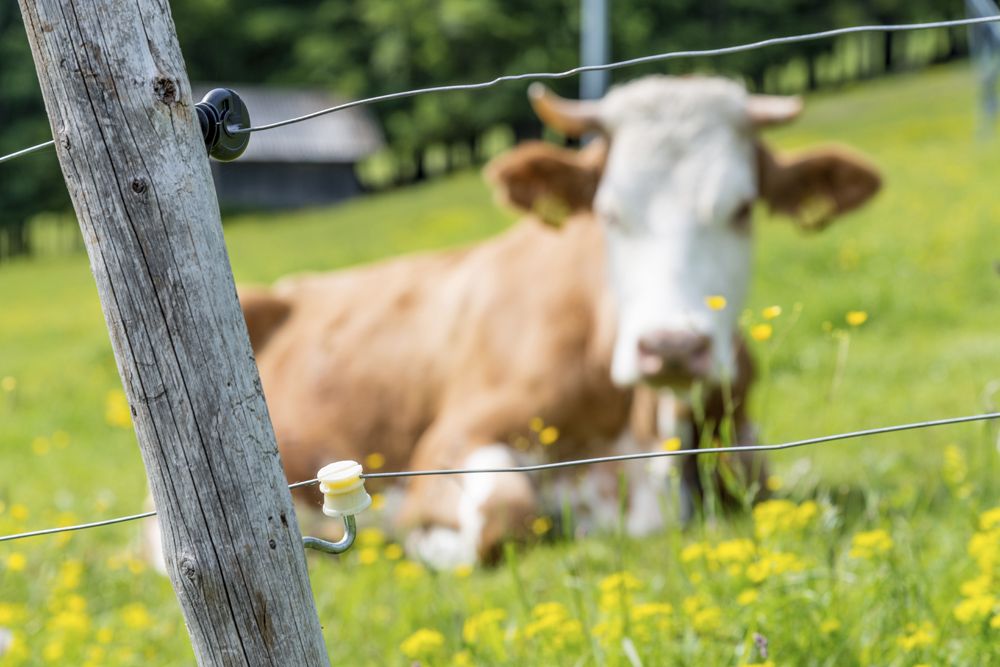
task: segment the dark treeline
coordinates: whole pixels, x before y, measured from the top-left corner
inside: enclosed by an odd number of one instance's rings
[[[578,65],[579,0],[171,0],[174,16],[191,80],[323,87],[347,97],[360,97],[437,84],[487,80],[501,73],[563,69]],[[932,0],[611,0],[613,58],[622,59],[668,50],[708,48],[862,23],[893,23],[962,18],[963,3]],[[866,35],[777,47],[718,59],[680,60],[614,72],[614,82],[651,72],[713,71],[744,78],[752,89],[768,92],[793,92],[831,86],[961,56],[966,48],[965,30]],[[513,139],[539,135],[540,129],[525,100],[524,85],[508,84],[483,92],[428,95],[372,107],[385,130],[394,159],[389,183],[403,183],[427,177],[429,164],[440,171],[484,158],[483,136],[500,129]],[[0,2],[0,155],[48,139],[50,135],[17,3]],[[52,151],[0,165],[0,258],[31,252],[27,221],[40,211],[65,210],[70,204]],[[562,94],[574,96],[578,83],[575,78],[551,84]]]

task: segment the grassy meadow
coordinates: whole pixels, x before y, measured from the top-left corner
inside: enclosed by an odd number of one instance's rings
[[[309,554],[311,580],[333,663],[347,665],[1000,665],[1000,462],[995,425],[971,424],[915,431],[773,454],[775,500],[759,506],[751,516],[708,521],[639,541],[613,534],[562,540],[544,519],[535,523],[540,543],[509,551],[504,563],[493,569],[434,573],[402,556],[400,547],[370,529],[344,557]],[[784,149],[836,140],[866,153],[883,170],[886,186],[873,205],[817,235],[803,235],[783,221],[758,215],[755,283],[745,320],[762,372],[753,403],[763,442],[775,442],[860,428],[994,410],[1000,399],[1000,138],[976,137],[975,77],[963,66],[897,77],[811,98],[802,121],[767,136]],[[86,257],[54,255],[0,266],[0,534],[139,512],[146,494],[144,476]],[[136,523],[0,545],[0,665],[189,665],[194,661],[170,585],[139,561]],[[478,175],[469,173],[330,209],[277,215],[245,215],[227,219],[226,234],[237,281],[265,283],[293,271],[331,269],[408,251],[465,243],[501,231],[513,218],[495,207]]]

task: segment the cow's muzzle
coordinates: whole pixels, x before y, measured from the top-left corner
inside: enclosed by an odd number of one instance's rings
[[[712,341],[708,335],[690,332],[667,330],[656,330],[643,335],[638,341],[638,365],[642,382],[657,386],[686,387],[696,380],[704,378],[709,374],[712,364]]]

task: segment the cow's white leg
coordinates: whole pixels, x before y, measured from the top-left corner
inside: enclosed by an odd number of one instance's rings
[[[443,478],[461,486],[456,512],[457,528],[440,525],[428,525],[411,531],[405,542],[407,551],[412,557],[423,561],[435,569],[450,569],[463,565],[473,565],[508,536],[534,507],[534,495],[527,476],[522,473],[484,473]],[[457,467],[487,469],[508,467],[517,465],[512,450],[506,445],[494,444],[478,448]]]

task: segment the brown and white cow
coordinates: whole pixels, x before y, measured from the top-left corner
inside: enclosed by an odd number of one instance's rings
[[[753,202],[762,200],[805,225],[816,227],[868,200],[880,187],[876,170],[844,151],[827,149],[792,158],[775,157],[757,138],[757,128],[791,120],[801,111],[798,99],[753,96],[733,81],[656,76],[619,86],[598,102],[570,102],[533,87],[533,104],[544,121],[567,136],[596,133],[602,136],[580,152],[538,143],[522,145],[494,161],[486,172],[502,200],[526,213],[520,222],[496,238],[464,249],[424,254],[333,273],[285,279],[269,290],[242,290],[241,299],[288,479],[303,480],[332,460],[384,454],[387,469],[514,466],[524,457],[511,443],[533,437],[529,425],[536,416],[558,429],[560,439],[542,452],[547,459],[581,458],[637,448],[637,437],[627,437],[630,423],[641,417],[647,433],[660,439],[676,428],[690,442],[702,436],[698,424],[675,425],[675,413],[685,417],[685,396],[694,382],[703,386],[704,409],[711,415],[729,413],[741,438],[752,438],[742,404],[752,371],[736,328],[750,280]],[[523,474],[489,474],[414,478],[407,484],[399,520],[408,532],[407,551],[440,568],[491,557],[503,539],[524,533],[532,517],[546,510],[535,479]],[[658,502],[640,497],[644,485],[636,483],[628,524],[633,533],[657,527]],[[601,470],[572,469],[564,479],[607,486]],[[707,295],[725,296],[727,308],[712,311],[704,302]],[[743,459],[744,478],[760,471]],[[612,501],[604,518],[617,515]]]

